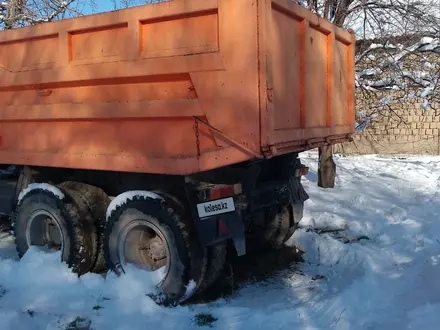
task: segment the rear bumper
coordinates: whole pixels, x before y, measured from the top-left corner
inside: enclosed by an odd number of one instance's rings
[[[232,239],[234,243],[239,256],[246,254],[245,239],[245,231],[244,218],[254,213],[267,208],[276,206],[281,207],[292,203],[295,222],[299,222],[303,214],[303,202],[309,198],[302,186],[299,179],[293,177],[288,181],[278,181],[266,182],[259,186],[249,190],[245,190],[244,193],[235,196],[209,201],[200,201],[196,191],[188,186],[187,191],[200,243],[204,246],[209,246],[225,240]]]
[[[311,138],[307,140],[291,141],[277,144],[273,146],[269,147],[262,147],[263,153],[265,158],[270,158],[276,156],[294,152],[301,152],[314,149],[319,147],[333,145],[353,141],[353,135],[354,131],[352,126],[347,126],[345,130],[347,133],[328,136],[326,137]]]

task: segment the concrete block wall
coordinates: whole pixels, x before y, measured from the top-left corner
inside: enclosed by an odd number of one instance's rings
[[[354,135],[354,142],[342,144],[334,146],[335,153],[352,154],[421,154],[440,155],[440,104],[430,104],[435,109],[424,110],[420,105],[424,100],[414,98],[404,102],[400,101],[390,104],[385,108],[380,110],[378,119],[370,123],[369,127],[362,132]],[[357,109],[368,113],[367,105],[361,99],[358,103]]]

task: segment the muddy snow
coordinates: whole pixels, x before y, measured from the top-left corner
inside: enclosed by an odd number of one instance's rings
[[[1,330],[78,329],[112,330],[159,329],[196,329],[200,327],[219,329],[357,329],[428,329],[437,329],[440,322],[440,194],[440,157],[410,157],[406,158],[371,156],[337,158],[337,188],[324,190],[317,187],[317,161],[315,153],[306,153],[302,161],[312,169],[303,182],[310,196],[300,228],[287,243],[286,249],[295,245],[304,252],[301,263],[287,259],[282,267],[276,266],[264,276],[249,274],[249,281],[238,280],[239,275],[255,269],[243,262],[240,270],[227,264],[226,272],[230,271],[231,291],[208,300],[193,299],[190,304],[173,308],[158,307],[146,294],[151,290],[151,284],[134,270],[119,278],[109,273],[107,278],[94,274],[87,274],[79,279],[58,261],[59,256],[31,249],[21,261],[17,261],[13,240],[9,234],[0,235],[0,326]],[[265,259],[269,263],[278,258],[274,256]]]

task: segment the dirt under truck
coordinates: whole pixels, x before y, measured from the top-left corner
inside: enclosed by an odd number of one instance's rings
[[[331,24],[289,0],[175,0],[167,2],[0,32],[0,162],[3,166],[1,212],[10,216],[19,256],[23,256],[30,246],[41,246],[60,251],[63,260],[77,273],[113,271],[120,274],[131,265],[161,276],[156,287],[162,302],[178,303],[207,288],[216,280],[225,262],[227,246],[232,246],[240,256],[265,246],[279,247],[292,235],[302,216],[304,204],[308,197],[301,184],[301,178],[308,170],[300,162],[299,153],[316,147],[349,141],[354,129],[354,35]]]

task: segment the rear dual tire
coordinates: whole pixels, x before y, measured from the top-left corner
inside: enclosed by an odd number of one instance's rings
[[[294,233],[298,226],[299,220],[295,217],[302,217],[301,212],[303,208],[303,203],[301,203],[293,206],[289,204],[282,207],[278,206],[266,209],[262,211],[263,213],[259,215],[264,217],[264,227],[259,229],[257,234],[248,238],[247,245],[250,249],[255,251],[260,249],[269,248],[277,249],[281,248],[284,244]],[[293,210],[301,211],[296,213]]]
[[[207,268],[207,251],[198,242],[192,223],[185,215],[181,207],[171,200],[147,198],[138,196],[118,207],[112,212],[108,220],[105,235],[105,255],[109,268],[119,274],[123,274],[129,264],[155,271],[158,267],[162,267],[162,276],[156,285],[157,291],[152,297],[156,302],[166,305],[175,305],[188,299],[197,291],[204,280]],[[136,244],[142,245],[143,251],[136,251]],[[163,260],[165,253],[167,261]],[[131,244],[125,244],[131,240]]]
[[[49,246],[52,251],[61,250],[61,259],[68,264],[72,271],[80,275],[90,272],[102,272],[106,270],[106,264],[103,251],[103,227],[105,223],[105,213],[110,198],[99,188],[77,182],[66,182],[59,185],[58,189],[64,194],[64,200],[47,190],[41,189],[32,190],[20,200],[13,217],[14,234],[18,253],[20,258],[25,254],[31,245],[40,246]],[[48,235],[48,231],[55,233],[55,236]]]
[[[224,268],[225,263],[227,254],[227,242],[223,241],[212,246],[207,247],[207,269],[206,274],[204,278],[199,287],[198,292],[202,292],[211,287],[220,276]]]
[[[27,252],[30,246],[47,246],[54,251],[61,251],[61,259],[76,273],[80,275],[90,271],[95,261],[93,236],[97,233],[85,205],[78,197],[65,193],[65,200],[61,200],[51,192],[45,190],[37,189],[28,193],[20,202],[13,217],[13,228],[17,250],[20,258]]]
[[[268,246],[277,249],[283,246],[283,245],[292,235],[296,228],[297,224],[294,219],[293,216],[292,206],[289,204],[279,209],[274,212],[267,212],[266,216],[268,221],[265,233],[265,238],[264,240]]]
[[[93,241],[93,248],[94,262],[91,271],[97,273],[102,273],[106,271],[107,267],[104,252],[104,231],[106,223],[106,210],[110,203],[110,199],[104,191],[97,187],[81,183],[69,181],[70,182],[65,182],[59,185],[60,188],[65,190],[69,195],[75,195],[82,200],[82,205],[87,207],[87,211],[89,214],[89,219],[93,222],[94,232],[91,233]]]
[[[193,223],[182,206],[172,199],[156,199],[136,197],[119,206],[111,213],[107,223],[105,215],[109,200],[103,191],[98,188],[74,182],[67,182],[58,186],[65,195],[63,200],[49,191],[40,189],[33,190],[22,198],[13,217],[14,231],[18,253],[21,258],[27,251],[30,245],[46,245],[45,234],[41,231],[36,230],[46,219],[58,229],[62,262],[66,262],[73,271],[81,275],[90,271],[99,272],[105,270],[107,266],[118,274],[124,273],[128,260],[140,267],[147,258],[140,256],[136,261],[136,246],[131,243],[129,258],[121,252],[125,248],[130,232],[137,228],[153,230],[163,241],[170,261],[166,264],[167,270],[164,277],[157,285],[157,293],[153,297],[159,304],[174,305],[188,299],[196,292],[200,292],[208,288],[220,275],[224,265],[226,256],[226,241],[207,248],[200,246]],[[158,240],[156,242],[155,257],[162,258],[157,248]],[[29,232],[33,233],[30,239]],[[36,219],[41,222],[39,226]]]

